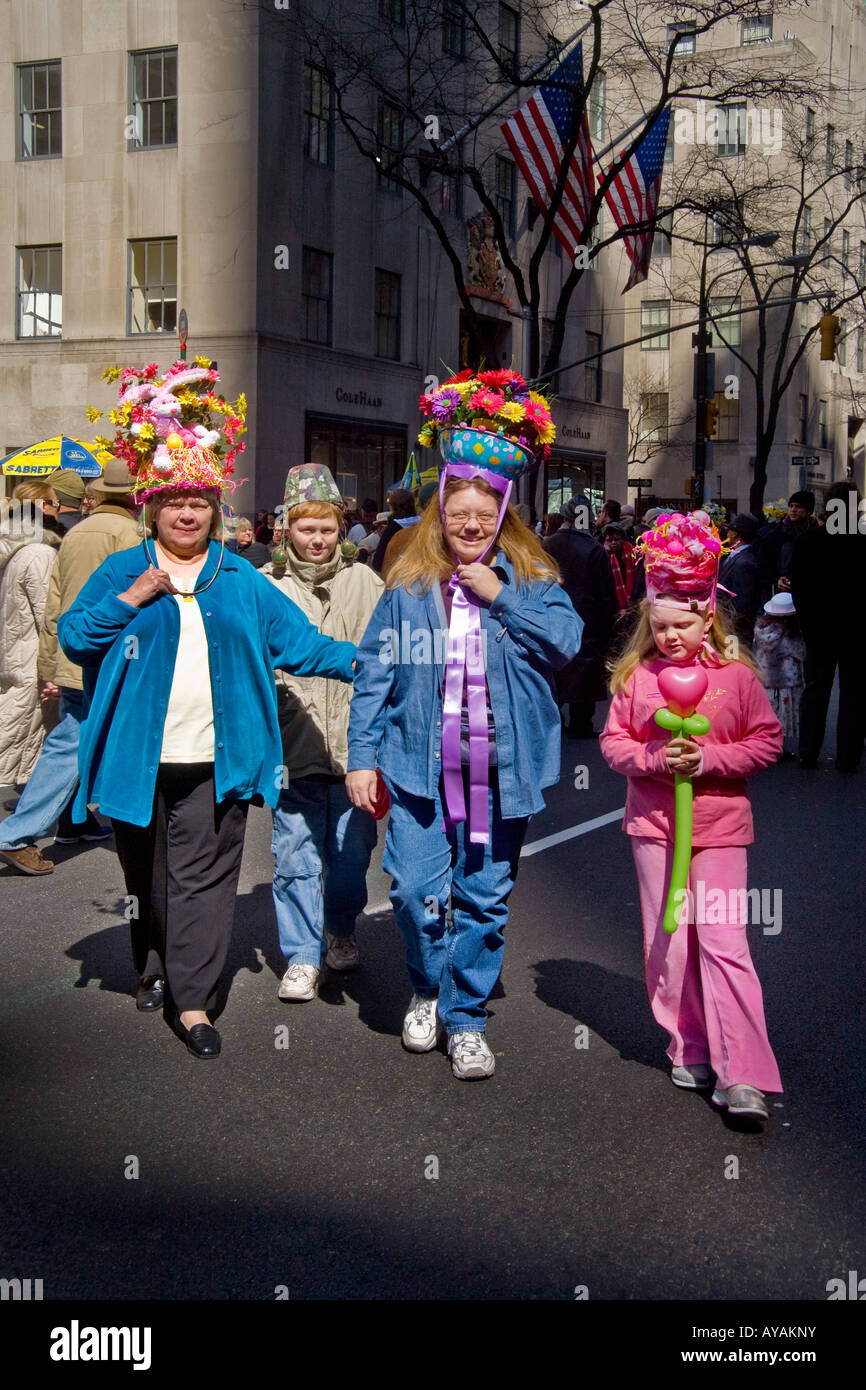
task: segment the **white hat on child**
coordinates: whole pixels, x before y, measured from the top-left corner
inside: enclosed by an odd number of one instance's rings
[[[764,606],[764,612],[771,616],[784,617],[793,616],[796,612],[792,595],[788,592],[778,592]]]

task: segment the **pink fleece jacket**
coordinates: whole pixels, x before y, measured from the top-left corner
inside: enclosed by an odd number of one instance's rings
[[[743,846],[754,841],[753,821],[744,778],[778,760],[784,746],[781,726],[757,677],[744,664],[734,661],[718,667],[706,666],[710,684],[697,709],[710,720],[710,733],[696,740],[704,752],[702,774],[693,779],[693,847]],[[670,663],[660,656],[639,666],[629,679],[626,690],[614,695],[600,742],[601,752],[613,770],[628,776],[628,790],[623,828],[628,835],[674,841],[674,777],[667,770],[663,751],[669,736],[655,724],[653,715],[666,704],[658,688],[658,674]]]

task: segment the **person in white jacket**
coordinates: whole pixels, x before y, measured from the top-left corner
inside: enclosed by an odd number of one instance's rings
[[[51,484],[32,480],[17,484],[0,522],[0,783],[20,787],[27,782],[37,761],[45,732],[36,670],[39,636],[51,572],[62,536],[49,528],[59,502]]]

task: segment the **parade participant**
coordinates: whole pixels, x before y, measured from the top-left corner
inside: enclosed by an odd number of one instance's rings
[[[313,1000],[324,963],[336,970],[350,970],[360,964],[354,926],[367,901],[366,874],[377,837],[376,822],[368,812],[354,807],[346,791],[347,737],[351,690],[323,679],[277,671],[278,716],[282,738],[284,777],[274,814],[272,849],[276,860],[273,893],[281,949],[288,965],[277,993],[285,1001]],[[384,587],[369,566],[355,564],[341,552],[342,499],[330,472],[324,465],[306,464],[288,470],[283,521],[289,540],[279,562],[276,557],[261,571],[300,609],[321,633],[359,644]]]
[[[11,508],[0,524],[0,784],[21,787],[27,782],[37,762],[45,733],[36,670],[39,636],[51,573],[61,538],[43,526],[43,506],[53,513],[58,505],[53,488],[44,481],[28,480],[15,485]]]
[[[389,789],[391,809],[383,864],[394,880],[390,896],[406,948],[412,998],[403,1023],[402,1044],[413,1053],[433,1050],[444,1027],[454,1077],[466,1081],[491,1076],[496,1063],[485,1038],[486,1002],[501,972],[508,905],[529,817],[543,807],[542,790],[559,780],[560,723],[553,685],[555,673],[577,652],[582,624],[538,541],[508,506],[513,479],[534,462],[531,444],[554,433],[547,406],[514,372],[485,373],[491,390],[468,371],[421,401],[429,420],[418,441],[430,446],[441,432],[446,465],[440,478],[439,505],[428,506],[392,572],[360,648],[349,730],[349,794],[356,806],[369,811],[375,805],[377,765]],[[460,421],[493,413],[502,404],[501,422],[524,422],[524,445],[478,428],[444,427],[449,415]]]
[[[644,551],[647,591],[637,629],[610,673],[614,696],[599,746],[611,767],[629,778],[624,830],[630,836],[638,879],[644,933],[647,988],[654,1017],[672,1036],[668,1050],[674,1084],[686,1089],[704,1089],[710,1085],[710,1067],[717,1078],[712,1102],[733,1114],[763,1121],[769,1118],[764,1093],[782,1091],[777,1065],[768,1040],[760,985],[749,952],[746,930],[746,846],[753,841],[753,822],[744,778],[779,759],[782,732],[748,656],[728,659],[730,630],[715,606],[720,542],[704,511],[687,517],[664,513],[636,544]],[[709,685],[697,709],[710,720],[710,731],[699,743],[692,737],[667,739],[653,717],[667,703],[659,688],[660,675],[673,666],[685,674],[698,663],[706,672]],[[669,935],[662,925],[674,850],[674,773],[693,779],[693,825],[689,883],[679,928]]]
[[[790,592],[780,592],[765,604],[755,626],[753,651],[772,707],[782,727],[784,740],[783,758],[793,758],[798,751],[799,735],[799,707],[805,684],[804,669],[806,646],[799,629],[794,602]]]
[[[221,449],[239,429],[218,434],[220,454],[175,432],[156,445],[138,432],[133,443],[137,498],[147,503],[147,534],[141,544],[107,559],[57,625],[63,649],[84,668],[90,707],[82,729],[78,807],[94,801],[112,818],[127,890],[138,911],[132,919],[133,951],[140,982],[136,1005],[144,1011],[164,1005],[165,1015],[194,1057],[214,1058],[222,1042],[210,1021],[229,944],[248,804],[256,796],[275,806],[282,762],[273,681],[274,668],[350,681],[354,647],[320,635],[295,607],[244,560],[228,554],[216,538],[221,532],[220,503],[235,447],[222,460]],[[179,421],[197,439],[191,422],[209,421],[216,372],[197,373],[176,362],[158,388],[205,386],[207,398],[183,388]],[[141,388],[123,385],[144,372],[123,373],[120,405],[142,406]],[[154,400],[155,436],[159,441],[162,400]],[[242,403],[231,418],[242,424]]]

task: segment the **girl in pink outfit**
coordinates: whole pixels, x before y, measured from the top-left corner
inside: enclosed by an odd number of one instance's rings
[[[630,643],[612,669],[613,699],[599,746],[611,767],[629,778],[624,830],[631,836],[643,918],[647,988],[654,1017],[669,1032],[673,1082],[684,1089],[705,1089],[716,1074],[713,1102],[733,1114],[764,1120],[769,1117],[763,1092],[781,1092],[781,1077],[767,1035],[760,985],[750,955],[746,931],[748,914],[746,846],[755,838],[745,778],[780,758],[783,733],[754,668],[715,610],[716,570],[720,548],[706,515],[698,511],[688,518],[661,515],[655,531],[643,537],[648,596]],[[710,720],[710,731],[704,738],[669,738],[654,721],[655,712],[667,704],[658,687],[658,675],[671,663],[684,666],[698,661],[706,668],[708,687],[696,710]],[[688,893],[678,929],[669,936],[663,929],[675,831],[674,772],[693,778],[693,831]]]

